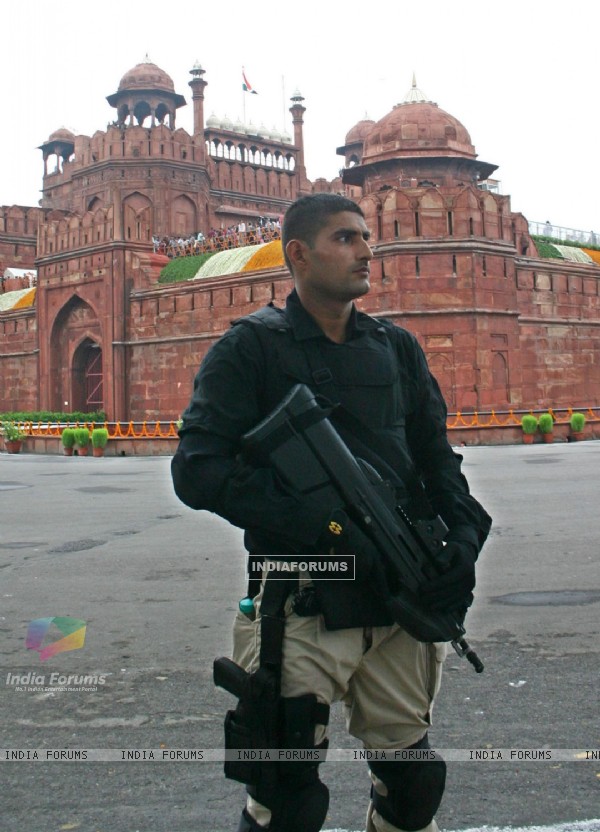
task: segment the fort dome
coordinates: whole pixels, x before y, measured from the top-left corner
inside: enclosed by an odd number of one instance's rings
[[[123,125],[129,120],[131,125],[136,121],[141,125],[148,116],[162,125],[168,116],[170,128],[175,128],[175,110],[186,104],[185,98],[175,92],[174,83],[170,76],[158,66],[147,59],[125,73],[121,79],[117,92],[107,96],[108,103],[118,111],[118,124]]]
[[[356,123],[348,132],[345,138],[345,145],[348,145],[363,141],[375,124],[374,120],[365,118]]]
[[[64,140],[72,142],[75,138],[75,134],[66,127],[61,127],[50,135],[48,139],[49,142],[52,141]]]
[[[364,141],[363,164],[380,159],[407,156],[461,156],[476,159],[476,152],[468,132],[458,119],[441,109],[433,101],[408,101],[397,105],[392,110],[372,127]]]
[[[412,87],[401,102],[376,123],[371,125],[362,143],[362,152],[360,160],[352,150],[357,146],[358,138],[352,146],[348,140],[353,134],[358,135],[363,128],[360,122],[348,134],[345,147],[338,148],[337,153],[346,156],[346,165],[343,171],[343,183],[350,185],[358,185],[368,192],[372,189],[379,190],[383,184],[393,188],[398,181],[407,182],[414,180],[436,186],[482,181],[490,177],[498,166],[479,160],[468,131],[457,118],[443,110],[420,90],[413,75]]]
[[[75,141],[75,134],[64,126],[54,131],[53,131],[46,141],[38,147],[47,155],[53,153],[57,153],[65,159],[73,152]]]
[[[173,93],[175,91],[174,86],[174,82],[166,72],[150,61],[145,61],[137,65],[124,74],[119,84],[118,92],[129,90],[161,90]]]

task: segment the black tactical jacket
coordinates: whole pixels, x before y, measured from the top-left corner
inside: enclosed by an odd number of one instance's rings
[[[249,553],[269,557],[287,557],[310,551],[324,531],[331,507],[308,501],[286,488],[270,469],[251,467],[240,458],[240,438],[274,409],[295,384],[302,383],[355,416],[383,440],[388,465],[404,474],[410,465],[423,482],[432,507],[451,529],[447,539],[469,541],[481,549],[492,522],[480,504],[472,497],[460,467],[462,458],[451,449],[446,436],[446,408],[437,384],[429,372],[423,352],[412,334],[384,320],[377,320],[353,308],[346,342],[339,344],[330,341],[303,307],[293,291],[283,311],[272,307],[238,321],[208,352],[195,379],[192,399],[183,417],[179,446],[171,465],[176,494],[191,508],[211,510],[246,531],[245,540]],[[386,625],[392,621],[362,582],[325,582],[315,583],[328,628]],[[355,451],[352,435],[341,432],[350,449]]]

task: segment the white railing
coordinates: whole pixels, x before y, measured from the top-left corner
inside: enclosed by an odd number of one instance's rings
[[[542,222],[529,221],[529,233],[533,235],[547,236],[556,239],[591,245],[600,245],[600,234],[593,231],[585,231],[554,225],[548,221]]]

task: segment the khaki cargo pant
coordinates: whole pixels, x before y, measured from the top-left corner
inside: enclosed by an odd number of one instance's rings
[[[344,703],[348,733],[360,740],[365,749],[386,749],[405,748],[419,741],[431,725],[433,702],[441,684],[442,664],[446,654],[446,644],[426,644],[418,642],[397,625],[329,631],[325,629],[322,616],[300,617],[291,611],[291,598],[286,602],[281,691],[283,697],[294,697],[313,692],[319,701],[328,704],[338,701]],[[233,634],[233,661],[249,672],[258,669],[260,645],[260,608],[261,592],[255,599],[256,617],[253,621],[239,611],[236,615]],[[247,809],[260,825],[268,826],[271,812],[248,797]],[[326,737],[326,726],[316,725],[315,746]],[[378,825],[376,812],[371,821],[373,831],[393,829],[390,825]],[[427,832],[437,829],[434,821],[427,828]],[[385,788],[382,784],[375,782],[376,788]]]

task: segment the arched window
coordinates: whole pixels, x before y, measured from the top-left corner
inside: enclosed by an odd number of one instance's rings
[[[509,399],[509,392],[508,369],[506,356],[501,352],[494,352],[492,360],[492,374],[493,386],[496,396],[503,396],[507,402]]]
[[[144,122],[151,114],[151,109],[148,103],[144,101],[139,101],[136,105],[134,109],[134,116],[140,126],[143,126]]]

